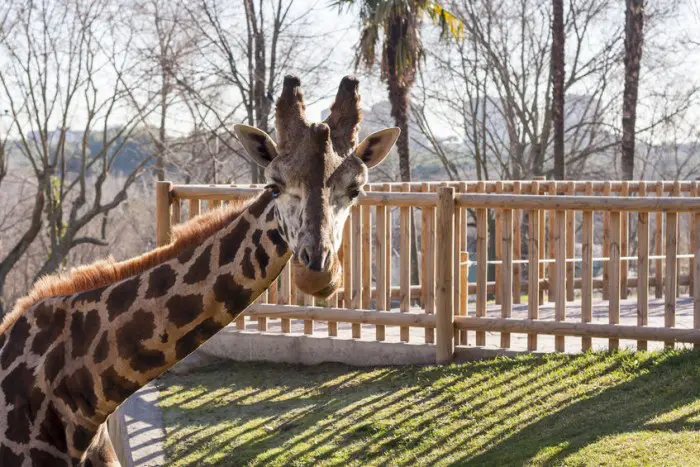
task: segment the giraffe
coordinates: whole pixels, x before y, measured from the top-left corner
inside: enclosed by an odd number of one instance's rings
[[[300,79],[287,75],[275,107],[276,144],[269,135],[253,127],[238,124],[233,128],[250,158],[265,168],[268,184],[260,195],[248,202],[211,211],[178,227],[170,244],[121,263],[110,259],[77,268],[65,274],[41,279],[0,325],[0,464],[4,466],[119,465],[103,422],[126,398],[186,356],[239,315],[276,279],[291,257],[299,290],[323,298],[337,290],[342,274],[338,253],[344,224],[366,181],[368,169],[382,162],[395,143],[400,130],[391,127],[374,133],[357,145],[361,113],[357,79],[348,76],[342,80],[328,118],[322,123],[307,122]]]

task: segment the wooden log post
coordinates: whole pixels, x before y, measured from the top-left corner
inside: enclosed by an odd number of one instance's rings
[[[423,298],[425,314],[435,314],[435,253],[436,249],[435,230],[435,207],[424,207],[422,213],[425,222],[424,227],[426,229],[423,233],[424,255],[425,272],[423,288]],[[425,328],[425,343],[435,343],[435,330],[432,328]],[[426,190],[430,190],[430,186],[426,186]]]
[[[693,284],[693,302],[694,306],[693,321],[693,328],[696,329],[700,328],[700,240],[695,245],[694,256],[695,254],[694,269],[693,274],[695,278]],[[693,228],[698,236],[700,233],[700,212],[696,212],[694,215],[694,223]],[[695,344],[694,347],[699,348],[700,344]]]
[[[540,270],[539,266],[540,252],[540,232],[541,228],[540,219],[540,211],[531,209],[528,213],[528,317],[531,321],[539,319],[540,289]],[[527,339],[527,350],[532,351],[537,351],[537,334],[528,334]],[[532,181],[532,193],[535,194],[539,192],[539,181]]]
[[[623,212],[621,219],[621,257],[628,257],[629,253],[629,219],[630,215],[629,212]],[[629,267],[629,261],[625,259],[621,259],[621,299],[628,299],[628,293],[627,282]],[[620,196],[625,197],[629,197],[630,193],[628,181],[623,181],[620,193]]]
[[[539,210],[539,236],[538,245],[539,259],[542,260],[546,258],[546,210]],[[533,183],[538,182],[533,188],[532,195],[539,195],[541,189],[540,182],[545,181],[547,177],[541,176],[533,177]],[[545,279],[545,263],[540,260],[539,267],[539,280],[541,281]],[[540,287],[538,301],[539,304],[544,303],[544,289]]]
[[[280,276],[280,285],[279,304],[292,305],[291,282],[292,269],[291,262],[288,262],[285,266]],[[291,332],[291,323],[289,318],[281,318],[281,333],[287,334]],[[337,322],[335,328],[337,333]],[[329,334],[330,332],[330,322],[329,324]]]
[[[351,209],[352,225],[352,273],[351,296],[350,307],[354,309],[362,309],[362,256],[361,252],[362,244],[362,235],[361,206],[357,205]],[[352,323],[352,337],[356,339],[361,338],[362,327],[360,323]]]
[[[189,219],[192,219],[200,214],[200,200],[198,199],[190,199],[189,202]]]
[[[174,226],[181,222],[181,201],[179,198],[171,197],[171,225]]]
[[[362,206],[362,265],[362,309],[370,309],[372,278],[372,240],[371,205]]]
[[[518,261],[522,259],[522,211],[518,209],[514,211],[513,220],[514,227],[513,238],[513,256],[516,261],[513,265],[513,301],[516,305],[521,303],[521,292],[522,286],[521,282],[522,278],[522,269],[521,265]],[[513,194],[517,195],[520,194],[522,189],[520,181],[513,181]]]
[[[460,239],[458,253],[456,253],[456,260],[459,259],[460,263],[464,254],[466,258],[464,262],[468,261],[468,210],[465,208],[460,208],[461,213],[460,232]],[[468,294],[468,265],[464,269],[459,269],[459,285],[460,291],[458,304],[454,305],[458,308],[460,316],[467,316]],[[460,345],[468,345],[467,339],[468,335],[467,330],[459,330],[459,339]],[[460,182],[459,187],[460,192],[466,193],[468,189],[467,182]],[[461,276],[462,272],[466,274],[464,277]]]
[[[689,216],[690,240],[690,252],[694,254],[697,248],[698,238],[698,233],[695,227],[695,213],[690,213]],[[695,265],[697,256],[694,255],[689,261],[689,274],[690,278],[689,287],[689,296],[694,297],[695,282],[696,278],[695,271]],[[691,197],[696,197],[700,195],[700,183],[696,181],[691,185],[691,189],[689,195]]]
[[[494,243],[495,259],[497,262],[494,267],[496,280],[495,301],[496,304],[502,304],[504,291],[502,281],[502,264],[498,263],[503,259],[502,247],[503,213],[502,209],[494,209],[495,230],[494,235]],[[496,181],[495,194],[503,194],[503,181]]]
[[[566,228],[566,256],[567,260],[566,267],[566,298],[569,302],[574,301],[575,295],[575,263],[572,261],[575,257],[575,235],[576,231],[575,226],[575,222],[576,212],[572,210],[568,210],[566,216],[567,225]],[[575,196],[575,184],[572,180],[567,183],[567,196]]]
[[[594,244],[593,225],[594,213],[591,211],[582,211],[582,225],[581,229],[582,245],[581,291],[581,322],[588,323],[592,321],[593,270],[593,248]],[[591,338],[583,336],[582,339],[582,351],[590,350],[592,346]],[[593,192],[592,187],[592,182],[587,182],[585,189],[585,196],[592,196]]]
[[[555,291],[554,295],[555,303],[555,321],[565,321],[566,317],[566,245],[567,238],[566,233],[567,222],[566,217],[566,211],[561,210],[557,210],[555,214],[555,233],[553,246],[555,255],[555,265],[553,278],[555,278],[554,287]],[[565,336],[561,336],[555,335],[555,351],[560,352],[565,352]]]
[[[376,226],[375,231],[376,236],[375,241],[376,255],[376,285],[377,289],[376,296],[376,307],[377,311],[387,311],[387,276],[386,272],[387,262],[387,258],[386,251],[388,247],[387,242],[387,225],[386,218],[387,208],[384,206],[376,206],[375,217]],[[385,326],[381,325],[376,325],[375,330],[375,336],[377,341],[385,341]],[[380,191],[384,191],[387,187],[383,186]]]
[[[453,261],[454,270],[453,275],[454,279],[453,302],[455,306],[455,314],[460,315],[462,311],[460,305],[461,302],[460,297],[461,282],[460,277],[460,261],[459,261],[461,249],[462,225],[462,219],[463,215],[466,215],[463,208],[456,208],[454,215],[454,248],[455,258]],[[467,345],[466,333],[462,331],[455,333],[455,345]],[[456,193],[461,193],[461,183],[454,186]],[[464,337],[464,342],[462,342],[462,337]]]
[[[546,214],[548,215],[547,224],[547,246],[548,258],[552,260],[556,260],[556,247],[555,243],[556,229],[556,212],[551,210]],[[547,266],[549,284],[548,293],[548,302],[556,302],[556,295],[557,267],[555,263],[551,262]],[[557,196],[557,181],[549,181],[548,194],[550,196]]]
[[[659,258],[663,255],[663,240],[664,236],[663,219],[663,213],[659,211],[655,216],[655,240],[654,253],[657,258],[655,261],[655,298],[663,298],[663,259]],[[659,181],[656,187],[656,195],[659,199],[663,197],[664,191],[663,182]]]
[[[409,313],[411,301],[410,295],[411,275],[411,207],[401,207],[400,210],[400,273],[400,287],[401,291],[400,304],[400,312],[405,313]],[[400,328],[400,340],[403,342],[409,342],[410,334],[410,328],[406,326]],[[401,185],[401,192],[408,192],[410,188],[409,184],[405,183]]]
[[[638,215],[638,224],[637,228],[638,232],[637,279],[637,326],[648,326],[649,276],[649,213],[641,211]],[[638,192],[639,197],[646,197],[646,184],[641,182]],[[647,341],[640,339],[637,343],[637,350],[647,350]]]
[[[611,233],[610,228],[610,212],[604,212],[603,217],[603,225],[602,254],[604,258],[610,258],[610,237]],[[602,266],[603,272],[603,281],[602,294],[603,300],[609,300],[609,267],[610,261],[604,261]],[[603,188],[603,197],[609,197],[611,193],[611,185],[609,181],[605,181]]]
[[[501,317],[505,319],[512,317],[513,293],[513,209],[503,209],[501,213],[502,219],[502,230],[501,228],[502,240],[501,254],[502,262],[501,274],[502,288]],[[501,348],[510,348],[510,333],[501,333]]]
[[[666,267],[664,311],[664,321],[665,327],[675,327],[676,302],[677,282],[677,250],[678,212],[666,212]],[[673,348],[674,344],[672,341],[665,341],[665,348]]]
[[[487,209],[483,208],[476,209],[477,227],[477,252],[476,303],[476,317],[486,317],[487,294],[488,270],[488,214]],[[476,346],[486,346],[485,331],[476,331]],[[485,183],[481,180],[477,186],[477,192],[481,193],[485,192]]]
[[[439,187],[438,192],[437,217],[436,222],[437,230],[440,234],[440,240],[437,244],[436,253],[436,345],[436,363],[441,364],[449,363],[453,360],[455,347],[454,308],[454,264],[454,215],[455,211],[454,188],[450,187]]]
[[[621,213],[617,211],[609,213],[609,226],[610,230],[609,241],[608,295],[609,303],[609,324],[619,324],[620,316],[620,289],[621,285],[620,281],[621,223]],[[615,338],[609,338],[609,350],[619,349],[619,339]]]
[[[163,246],[171,243],[172,237],[171,208],[171,193],[172,183],[168,181],[158,181],[156,187],[156,246]]]

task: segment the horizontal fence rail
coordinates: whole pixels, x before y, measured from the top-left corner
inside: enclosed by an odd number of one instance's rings
[[[296,287],[292,269],[287,266],[275,283],[234,323],[237,328],[287,334],[325,334],[331,337],[435,345],[437,363],[452,360],[456,346],[490,346],[508,349],[569,351],[621,347],[621,341],[635,341],[637,349],[646,350],[651,342],[671,347],[678,343],[700,345],[700,291],[697,232],[700,228],[700,183],[693,181],[535,181],[370,183],[351,212],[343,233],[343,284],[327,301],[302,294]],[[158,246],[169,242],[173,225],[233,201],[249,199],[260,193],[264,185],[176,185],[160,181],[156,191],[156,233]]]

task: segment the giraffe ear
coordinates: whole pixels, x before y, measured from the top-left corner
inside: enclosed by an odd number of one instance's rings
[[[265,167],[278,155],[276,145],[269,135],[259,129],[246,125],[238,124],[234,126],[234,132],[243,146],[246,152],[252,160],[262,167]]]
[[[359,158],[368,168],[372,168],[382,162],[389,153],[400,135],[400,128],[388,128],[371,134],[360,143],[355,150],[355,156]]]

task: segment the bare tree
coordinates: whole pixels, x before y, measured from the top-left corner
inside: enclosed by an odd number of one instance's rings
[[[626,0],[625,19],[625,53],[624,57],[625,71],[625,78],[623,96],[621,155],[621,167],[622,175],[625,180],[632,180],[634,176],[635,142],[636,135],[635,131],[639,78],[644,38],[644,0]]]
[[[137,130],[151,107],[148,99],[134,97],[132,84],[142,79],[132,61],[130,34],[115,21],[116,9],[106,1],[71,0],[39,3],[30,1],[11,3],[2,13],[16,21],[17,26],[0,38],[0,55],[5,56],[0,72],[0,102],[7,106],[9,123],[4,143],[4,158],[14,160],[16,174],[26,173],[34,190],[32,200],[24,206],[28,216],[12,230],[14,241],[0,249],[0,295],[8,276],[35,241],[45,242],[43,257],[32,275],[36,278],[59,268],[71,250],[81,245],[107,245],[105,228],[97,235],[85,235],[87,226],[95,222],[105,222],[109,213],[126,200],[128,191],[150,159]],[[113,196],[107,196],[106,187],[113,183],[116,171],[123,174]]]
[[[552,0],[552,44],[551,48],[552,84],[553,95],[552,100],[552,109],[554,164],[553,177],[562,180],[566,178],[566,170],[564,140],[564,111],[565,95],[564,91],[565,83],[565,42],[564,9],[563,0]]]
[[[241,154],[230,124],[241,119],[269,133],[273,133],[271,125],[271,108],[284,74],[296,73],[308,84],[304,87],[313,91],[329,68],[328,59],[337,44],[327,40],[323,32],[309,32],[316,30],[311,23],[314,9],[304,8],[294,0],[276,0],[272,2],[245,0],[241,4],[214,0],[203,0],[195,4],[186,6],[191,22],[191,34],[198,36],[197,44],[200,60],[189,69],[178,69],[174,74],[178,83],[194,97],[200,106],[211,113],[205,123],[220,136],[221,144],[231,153]],[[250,169],[252,183],[262,182],[262,175],[256,164],[252,163]],[[213,100],[208,97],[211,92],[229,96],[228,99]],[[236,93],[236,99],[231,100],[230,95]]]

